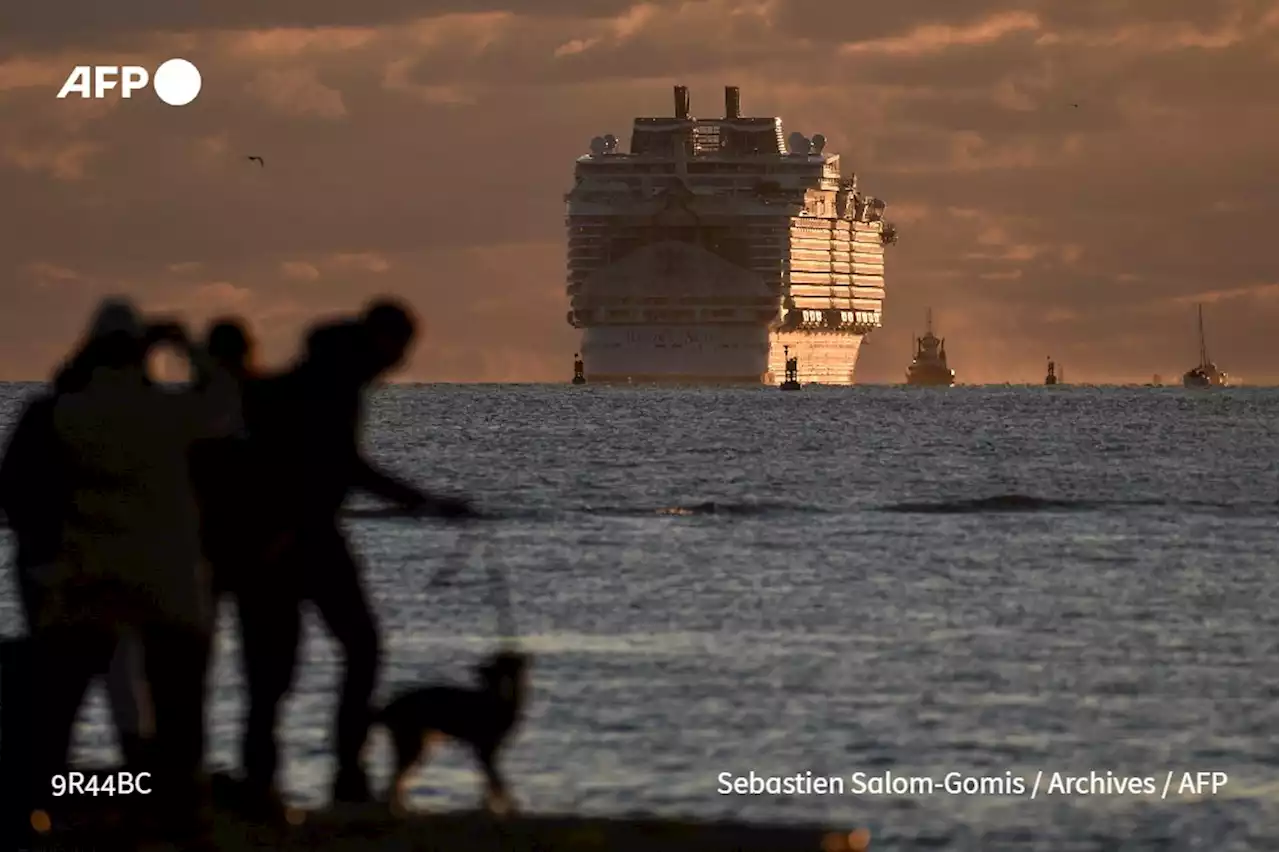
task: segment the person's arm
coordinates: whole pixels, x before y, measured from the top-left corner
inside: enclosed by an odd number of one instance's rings
[[[42,482],[38,466],[47,460],[41,451],[47,442],[41,440],[41,431],[50,432],[52,428],[52,405],[49,399],[41,399],[29,404],[19,417],[8,437],[0,461],[0,515],[4,515],[13,527],[17,527],[24,516],[23,506],[29,502],[27,489]]]
[[[398,505],[410,511],[435,514],[446,517],[467,517],[476,515],[467,500],[433,495],[373,465],[353,445],[351,459],[352,485]]]
[[[148,328],[148,345],[166,343],[175,347],[187,357],[192,373],[191,388],[181,396],[187,415],[187,428],[191,440],[226,437],[240,433],[243,429],[243,415],[239,385],[234,376],[208,355],[204,348],[194,343],[181,326],[175,323],[163,323]]]
[[[409,508],[419,508],[430,500],[424,492],[407,482],[375,467],[356,449],[352,454],[350,464],[352,485],[387,500]]]

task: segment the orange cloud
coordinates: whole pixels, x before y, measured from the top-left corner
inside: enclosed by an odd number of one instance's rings
[[[719,114],[721,85],[741,84],[747,112],[783,116],[787,130],[823,133],[864,191],[886,198],[902,238],[889,254],[885,328],[870,337],[858,367],[863,381],[899,381],[907,335],[934,306],[965,379],[1040,378],[1046,347],[1067,364],[1073,381],[1130,373],[1136,381],[1185,369],[1190,303],[1214,304],[1215,357],[1235,374],[1275,375],[1273,290],[1276,205],[1275,7],[1229,0],[1166,0],[1158,4],[1008,0],[866,4],[815,0],[604,0],[465,5],[455,0],[314,1],[302,14],[288,4],[134,4],[83,25],[30,3],[0,31],[0,140],[0,255],[18,286],[0,292],[0,375],[43,375],[100,294],[125,288],[146,304],[244,313],[275,357],[292,353],[307,320],[356,307],[376,292],[398,292],[421,309],[431,331],[409,374],[421,379],[562,380],[579,338],[565,322],[563,194],[590,137],[609,131],[626,141],[632,116],[668,114],[672,83],[691,85],[695,115]],[[106,56],[152,65],[175,54],[197,59],[207,90],[191,108],[164,110],[146,101],[55,102],[51,92],[80,57]],[[246,154],[266,155],[266,169],[245,165]]]
[[[282,113],[295,116],[337,119],[346,117],[347,109],[341,92],[321,82],[315,70],[300,68],[262,70],[247,87],[248,91],[259,98],[265,104]]]
[[[944,51],[954,47],[968,47],[988,45],[1016,33],[1040,31],[1041,25],[1040,18],[1034,13],[1019,11],[998,13],[972,23],[960,25],[932,24],[917,27],[905,35],[844,44],[840,48],[840,52],[847,55],[866,54],[884,54],[904,56],[917,56]]]

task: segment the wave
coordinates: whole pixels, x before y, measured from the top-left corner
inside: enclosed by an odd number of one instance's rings
[[[971,514],[986,513],[1095,511],[1115,507],[1172,507],[1215,509],[1245,509],[1254,507],[1202,501],[1175,501],[1156,499],[1080,499],[1044,498],[1014,493],[970,499],[895,503],[880,507],[879,511],[905,513],[928,514]]]
[[[809,505],[767,502],[725,502],[705,501],[700,503],[652,507],[588,507],[581,510],[587,514],[625,516],[647,516],[651,515],[683,517],[700,516],[718,516],[751,517],[793,512],[820,513],[827,511],[819,507]]]
[[[790,512],[821,513],[828,511],[818,507],[798,504],[743,502],[725,502],[706,501],[683,505],[649,506],[569,506],[559,510],[506,510],[499,513],[482,512],[478,517],[465,520],[543,520],[552,521],[575,515],[615,517],[651,517],[655,516],[686,517],[720,516],[725,517],[756,517]],[[413,520],[432,519],[431,515],[405,511],[396,507],[370,506],[357,505],[344,508],[341,515],[348,520]]]

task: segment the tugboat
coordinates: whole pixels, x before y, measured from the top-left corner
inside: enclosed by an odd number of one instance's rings
[[[1228,375],[1219,369],[1209,358],[1205,341],[1202,306],[1198,304],[1199,365],[1183,374],[1183,384],[1184,388],[1224,387],[1228,385]]]
[[[1047,356],[1048,360],[1048,365],[1047,372],[1044,383],[1047,386],[1056,385],[1059,381],[1058,377],[1055,372],[1055,364],[1051,357],[1052,356]]]
[[[780,389],[785,390],[797,390],[801,389],[801,385],[798,380],[798,358],[791,357],[789,354],[789,346],[784,346],[785,372],[785,380],[780,384]]]
[[[917,352],[907,371],[907,385],[950,387],[954,385],[955,371],[948,367],[945,346],[945,340],[937,338],[932,332],[932,310],[927,311],[927,327],[925,336],[916,339]]]
[[[574,370],[574,376],[572,380],[572,384],[577,385],[581,385],[586,384],[584,365],[583,361],[580,357],[579,353],[575,353]]]

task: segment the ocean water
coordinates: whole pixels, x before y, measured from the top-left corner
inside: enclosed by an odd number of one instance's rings
[[[428,680],[461,680],[498,639],[491,573],[507,577],[522,642],[535,654],[531,711],[504,763],[525,810],[686,815],[871,827],[874,849],[1269,849],[1277,846],[1277,517],[1277,391],[1020,387],[677,390],[546,386],[397,386],[377,393],[369,417],[369,449],[380,462],[432,487],[471,494],[499,519],[473,525],[367,518],[349,522],[387,642],[382,691]],[[341,654],[311,619],[298,686],[285,709],[289,788],[304,803],[323,800],[331,770],[326,742]],[[213,762],[232,764],[244,704],[230,611],[223,613],[211,711]],[[435,809],[472,807],[480,789],[468,756],[446,746],[420,775],[416,804]],[[839,776],[844,794],[723,795],[721,776]],[[1063,795],[1049,788],[1055,774],[1078,775],[1151,778],[1150,794]],[[89,760],[111,760],[115,745],[99,695],[85,711],[78,748]],[[972,795],[945,791],[946,776],[1024,781],[1024,795]],[[916,780],[914,793],[854,793],[853,774]],[[0,385],[0,426],[7,426],[27,388]],[[0,610],[7,633],[22,629],[7,579]],[[378,733],[371,748],[375,781],[386,780],[388,748]],[[1191,790],[1183,777],[1225,772],[1225,786]],[[428,585],[441,569],[460,570],[454,585]]]

